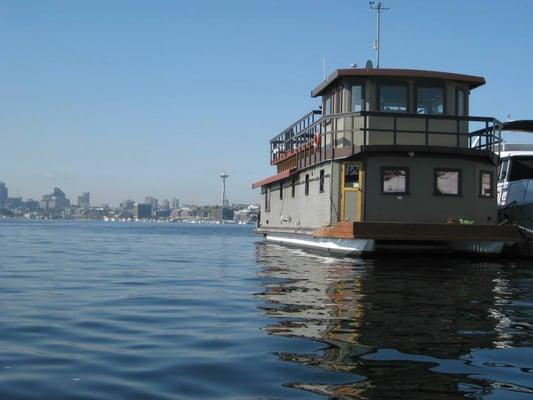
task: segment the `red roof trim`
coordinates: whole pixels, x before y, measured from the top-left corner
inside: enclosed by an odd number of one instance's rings
[[[280,173],[276,175],[263,179],[252,184],[252,189],[254,189],[270,184],[289,177],[294,174],[297,170],[296,168],[292,168],[292,169],[287,170]]]

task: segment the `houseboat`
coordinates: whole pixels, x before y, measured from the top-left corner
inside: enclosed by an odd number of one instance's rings
[[[336,70],[311,91],[311,97],[321,99],[320,109],[311,111],[270,140],[270,163],[277,169],[274,175],[256,182],[251,186],[261,190],[261,211],[257,231],[267,241],[345,256],[353,256],[385,252],[462,252],[480,254],[499,254],[504,246],[522,240],[517,227],[498,223],[497,179],[502,123],[493,117],[469,116],[469,93],[486,82],[482,77],[445,72],[367,67]]]

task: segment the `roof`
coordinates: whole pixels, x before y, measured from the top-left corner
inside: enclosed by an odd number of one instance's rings
[[[516,121],[511,121],[503,123],[502,131],[514,131],[533,132],[533,120],[514,120]]]
[[[276,175],[263,179],[252,184],[252,188],[254,189],[273,183],[289,177],[296,172],[296,168],[291,168],[293,169],[286,170]]]
[[[467,83],[470,89],[478,87],[486,83],[483,77],[460,74],[445,72],[407,69],[380,69],[353,68],[349,69],[339,69],[335,71],[317,86],[311,93],[312,97],[316,97],[322,95],[327,88],[339,79],[345,77],[372,77],[395,78],[440,79],[457,81]]]

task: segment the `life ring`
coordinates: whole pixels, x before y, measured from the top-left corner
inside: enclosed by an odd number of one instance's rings
[[[321,138],[319,133],[315,133],[313,137],[313,146],[314,148],[318,148],[320,146]]]

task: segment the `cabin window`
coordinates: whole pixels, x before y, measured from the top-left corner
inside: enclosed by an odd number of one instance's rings
[[[308,196],[309,194],[309,174],[306,174],[305,177],[305,196]]]
[[[444,89],[441,87],[417,87],[417,105],[416,110],[417,114],[444,114]]]
[[[406,113],[408,108],[408,90],[406,86],[400,85],[388,85],[384,84],[379,86],[379,110],[385,112],[396,112]]]
[[[364,110],[363,86],[361,85],[353,85],[351,88],[351,111],[354,112],[359,112]]]
[[[408,194],[408,168],[384,167],[382,170],[382,194]]]
[[[279,199],[282,200],[283,200],[283,182],[281,181],[279,185]]]
[[[489,198],[493,197],[494,196],[493,183],[493,173],[490,171],[481,171],[480,174],[480,197]]]
[[[345,174],[344,179],[344,187],[353,188],[353,187],[357,187],[359,182],[359,169],[358,165],[352,164],[346,164],[344,174]]]
[[[461,196],[461,170],[455,169],[435,169],[434,195],[455,196]]]
[[[508,173],[508,181],[516,181],[526,179],[531,179],[533,176],[533,157],[517,156],[519,157],[513,157],[511,162],[510,169]]]
[[[270,198],[271,190],[270,186],[267,186],[265,190],[265,200],[264,198],[265,204],[265,211],[268,212],[270,211]]]
[[[508,167],[509,161],[510,160],[507,159],[503,160],[500,166],[499,179],[500,181],[504,181],[506,180]]]
[[[328,115],[332,114],[332,99],[330,95],[324,97],[324,106],[323,115]]]
[[[325,176],[324,169],[321,169],[320,171],[319,188],[319,192],[322,193],[324,192],[324,186]]]
[[[463,89],[457,89],[456,92],[456,115],[460,116],[464,116],[467,114],[466,110],[467,98],[466,91]]]
[[[293,198],[295,197],[296,187],[296,180],[294,177],[291,181],[291,197]]]

